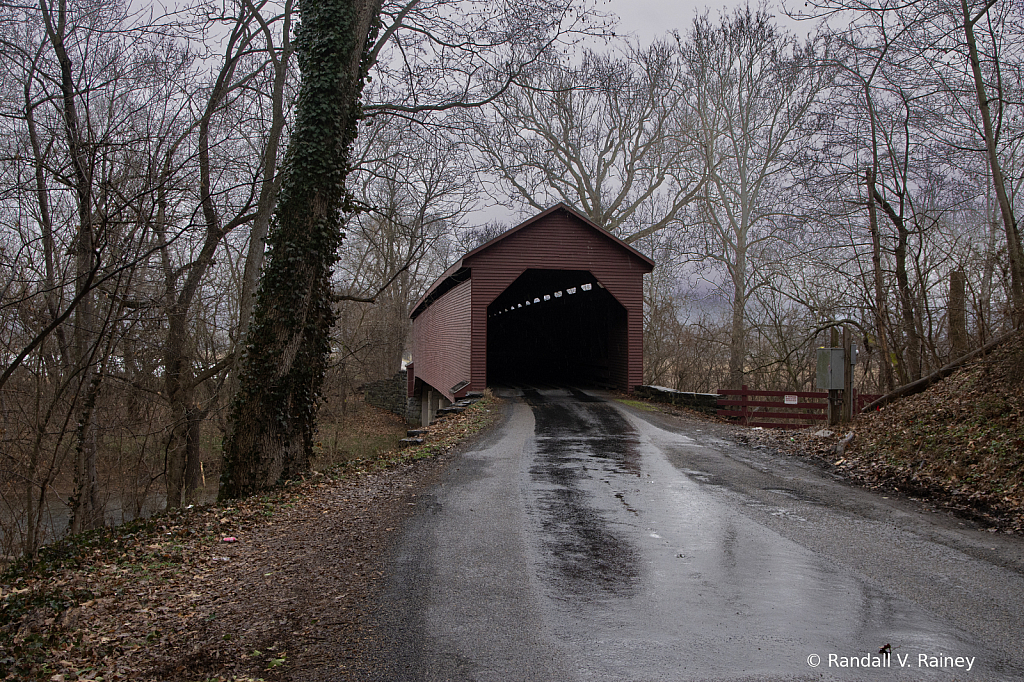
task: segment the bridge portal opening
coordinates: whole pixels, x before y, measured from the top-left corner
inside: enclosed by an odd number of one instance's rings
[[[526,271],[488,306],[487,347],[487,383],[513,385],[525,383],[619,388],[628,385],[628,331],[626,310],[588,271],[531,269]]]

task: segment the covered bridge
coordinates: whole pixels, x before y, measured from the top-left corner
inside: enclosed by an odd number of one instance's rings
[[[642,325],[643,275],[653,270],[654,262],[561,202],[466,254],[430,287],[412,310],[412,363],[408,376],[409,397],[422,397],[427,403],[455,401],[471,391],[480,391],[489,385],[549,384],[605,386],[628,390],[642,383]]]

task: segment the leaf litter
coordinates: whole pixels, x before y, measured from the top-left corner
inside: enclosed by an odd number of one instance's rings
[[[821,437],[814,428],[791,433],[769,430],[750,432],[749,440],[786,453],[816,460],[839,477],[869,488],[886,490],[925,502],[931,509],[963,516],[995,532],[1024,533],[1024,334],[1018,334],[986,356],[976,359],[921,393],[901,399],[876,412],[858,416],[851,426]],[[837,445],[852,432],[853,438],[845,448]]]
[[[356,462],[344,470],[316,475],[268,494],[226,504],[177,510],[142,521],[79,535],[42,549],[38,561],[19,560],[0,576],[0,680],[128,680],[209,681],[362,679],[368,670],[373,642],[372,605],[385,576],[388,551],[405,519],[416,510],[417,494],[434,480],[453,450],[497,420],[496,400],[488,396],[461,414],[450,416],[430,426],[423,445]]]

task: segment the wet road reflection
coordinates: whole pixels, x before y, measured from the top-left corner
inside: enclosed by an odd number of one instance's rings
[[[828,480],[821,472],[708,435],[700,423],[665,418],[615,403],[614,396],[554,388],[507,391],[507,419],[473,448],[458,454],[402,533],[385,612],[394,616],[379,629],[395,638],[376,679],[433,682],[612,682],[833,680],[1000,681],[1023,680],[1024,576],[1012,561],[996,563],[958,529],[942,536],[918,514],[898,510],[878,496]],[[864,670],[849,661],[872,661],[887,642],[893,646],[889,666]],[[921,658],[940,661],[971,657],[973,669],[921,665]],[[985,533],[984,551],[998,544]]]
[[[731,481],[687,465],[702,458],[723,456],[685,435],[662,430],[643,419],[630,417],[614,404],[573,390],[524,390],[535,421],[533,452],[528,451],[527,513],[535,525],[535,571],[548,596],[546,621],[561,638],[581,679],[819,679],[866,680],[864,670],[840,668],[814,670],[805,662],[809,655],[874,653],[887,642],[898,642],[901,654],[938,651],[977,656],[983,644],[891,590],[832,562],[798,542],[800,532],[781,534],[757,519],[761,515],[790,526],[810,526],[821,505],[777,484],[764,489],[778,506],[760,504],[731,489]],[[886,679],[957,679],[955,670],[887,669]],[[1015,672],[990,655],[984,670],[985,679],[1014,679]]]
[[[582,404],[580,400],[550,400],[535,389],[527,389],[523,396],[534,412],[536,453],[529,472],[534,485],[536,512],[542,532],[544,553],[552,584],[560,591],[583,599],[599,591],[627,596],[639,585],[639,551],[629,534],[616,526],[604,508],[623,497],[608,484],[611,477],[640,475],[637,433],[612,406],[592,400]]]

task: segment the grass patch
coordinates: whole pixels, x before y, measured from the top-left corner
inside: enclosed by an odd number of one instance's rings
[[[656,412],[660,410],[648,403],[636,400],[617,398],[616,401],[628,406],[651,412]]]
[[[322,470],[355,462],[373,460],[385,453],[398,448],[409,427],[402,417],[367,404],[361,400],[348,401],[345,413],[332,415],[334,418],[322,419],[319,425],[318,438],[314,459],[315,468]]]
[[[354,470],[361,472],[383,469],[437,456],[446,453],[456,446],[484,430],[497,421],[501,412],[495,408],[501,401],[486,390],[484,397],[460,414],[442,417],[426,428],[425,442],[421,445],[406,447],[398,447],[377,452],[368,457],[347,459],[336,463],[335,471],[348,472]]]

